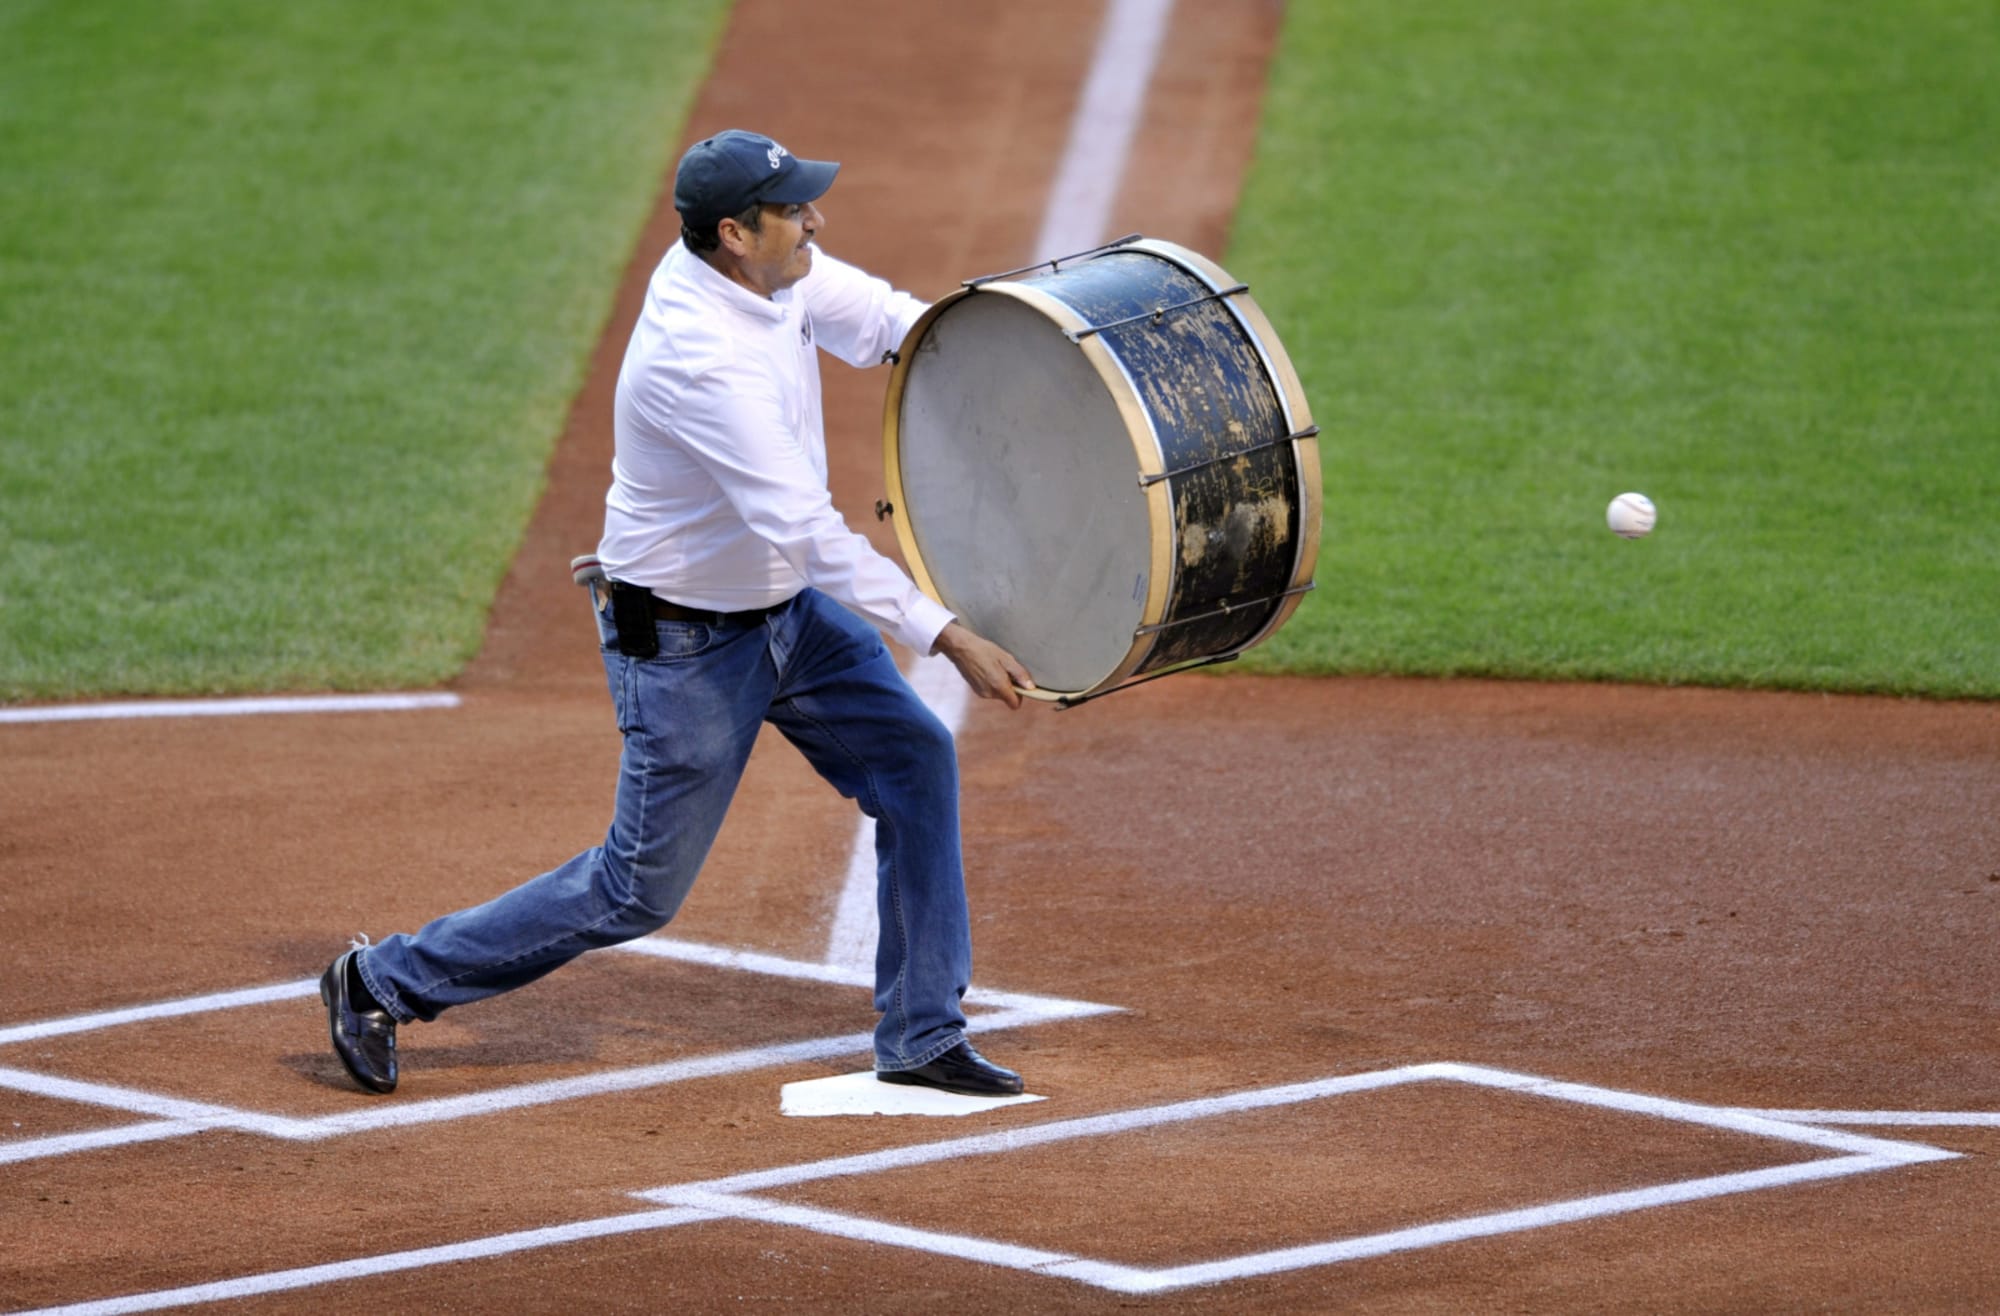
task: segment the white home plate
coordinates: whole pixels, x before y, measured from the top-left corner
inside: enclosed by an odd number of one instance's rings
[[[964,1116],[1004,1106],[1042,1101],[1045,1097],[1028,1093],[1004,1097],[973,1097],[925,1087],[882,1083],[871,1071],[785,1084],[782,1089],[782,1113],[787,1116],[895,1115]]]

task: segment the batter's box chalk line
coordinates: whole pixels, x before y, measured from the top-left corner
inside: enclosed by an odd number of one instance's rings
[[[767,1223],[1069,1279],[1125,1294],[1155,1293],[1319,1266],[1710,1198],[1953,1158],[1959,1154],[1919,1144],[1867,1137],[1731,1110],[1463,1064],[1437,1062],[1033,1126],[646,1191],[635,1195],[662,1206]],[[778,1200],[760,1194],[805,1183],[989,1155],[1282,1106],[1407,1084],[1449,1081],[1759,1136],[1839,1154],[1757,1170],[1711,1176],[1467,1217],[1381,1233],[1156,1269],[1137,1267],[978,1237],[949,1234]]]
[[[1726,1108],[1706,1106],[1465,1064],[1436,1063],[1242,1092],[788,1166],[638,1192],[648,1209],[444,1244],[44,1309],[24,1316],[107,1316],[242,1298],[685,1225],[732,1220],[791,1226],[837,1237],[1036,1273],[1127,1294],[1161,1293],[1753,1191],[1953,1158],[1958,1154],[1919,1144],[1865,1137]],[[989,1239],[943,1233],[774,1199],[762,1194],[806,1183],[1005,1153],[1423,1082],[1448,1081],[1761,1136],[1835,1155],[1754,1171],[1725,1174],[1445,1221],[1382,1233],[1159,1268],[1143,1268]]]
[[[375,1101],[360,1109],[316,1117],[297,1117],[194,1100],[0,1065],[0,1088],[150,1117],[135,1123],[47,1137],[0,1140],[0,1165],[228,1129],[282,1139],[308,1141],[377,1129],[448,1121],[698,1079],[872,1052],[872,1033],[857,1033],[804,1039],[426,1100]],[[317,995],[317,978],[0,1028],[0,1047],[54,1037]],[[661,937],[647,937],[610,949],[702,966],[870,990],[873,972]],[[1120,1006],[975,987],[966,996],[969,1030],[981,1033],[1117,1012]]]

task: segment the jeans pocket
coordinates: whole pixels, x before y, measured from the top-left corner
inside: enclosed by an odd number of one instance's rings
[[[655,623],[659,650],[654,656],[642,659],[622,655],[606,622],[602,653],[618,728],[624,735],[645,731],[649,710],[656,718],[678,698],[676,694],[700,669],[690,662],[717,647],[717,633],[703,623],[664,621]]]
[[[658,642],[657,658],[649,661],[680,659],[696,656],[708,649],[714,639],[714,631],[707,625],[699,622],[661,621],[656,623]]]

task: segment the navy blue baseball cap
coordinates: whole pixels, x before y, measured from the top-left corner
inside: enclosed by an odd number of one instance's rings
[[[725,217],[739,214],[755,203],[795,204],[815,201],[829,189],[840,166],[836,163],[799,159],[768,136],[732,128],[693,144],[683,156],[677,168],[673,204],[686,224],[702,229]]]

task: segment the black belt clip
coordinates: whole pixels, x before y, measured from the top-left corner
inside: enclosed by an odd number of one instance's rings
[[[617,646],[622,655],[639,659],[655,658],[659,650],[658,634],[654,624],[654,595],[643,587],[612,578],[610,585],[612,617],[617,636]]]

